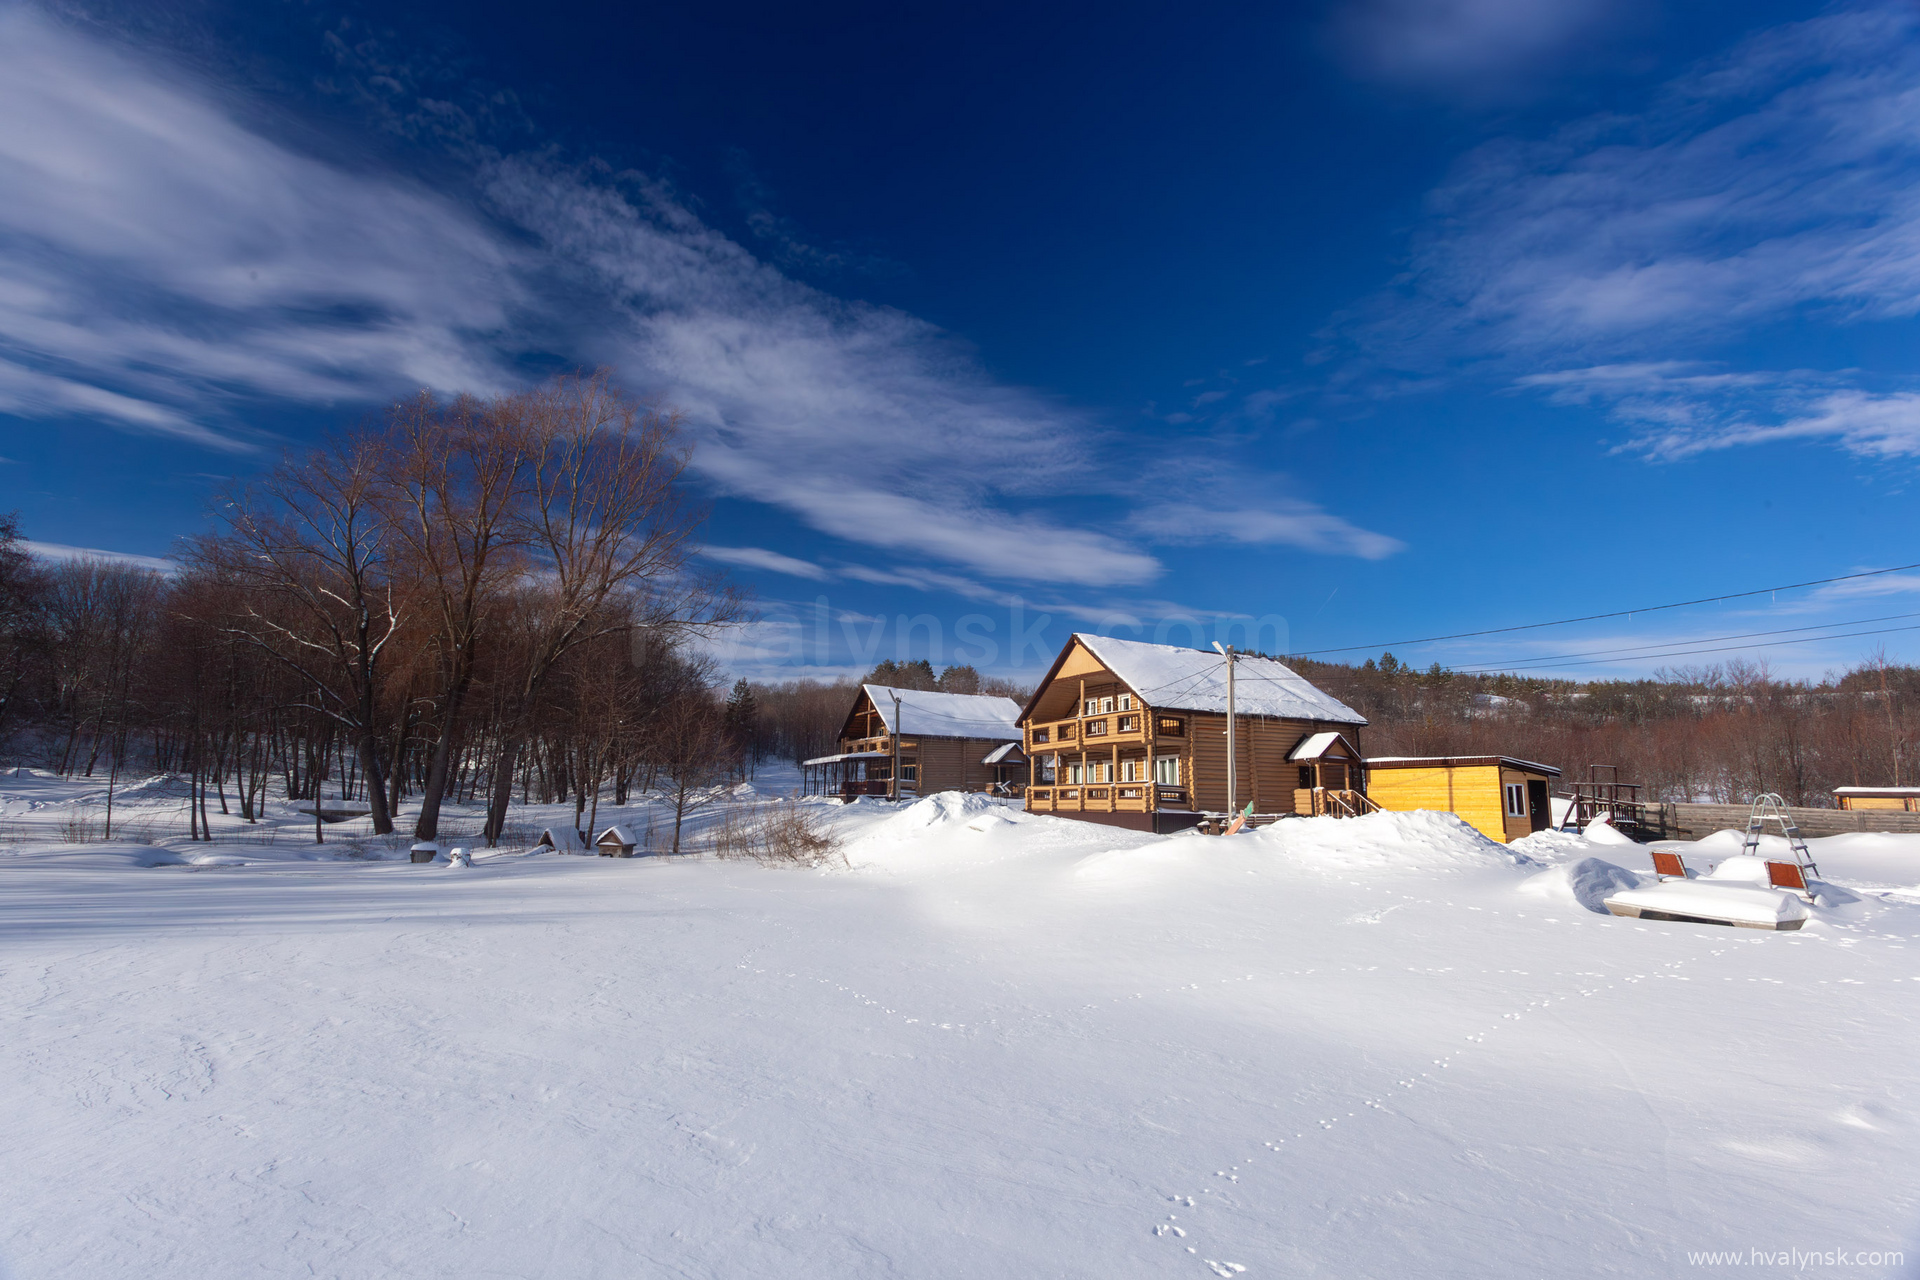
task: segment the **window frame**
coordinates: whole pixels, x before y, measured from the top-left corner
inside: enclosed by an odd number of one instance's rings
[[[1180,767],[1181,757],[1177,754],[1166,754],[1155,756],[1153,764],[1153,781],[1156,786],[1177,787],[1181,785],[1180,779],[1181,773]],[[1169,777],[1162,777],[1162,766],[1168,766]]]
[[[1517,818],[1528,817],[1527,800],[1527,790],[1525,782],[1506,782],[1502,784],[1505,795],[1505,816]]]

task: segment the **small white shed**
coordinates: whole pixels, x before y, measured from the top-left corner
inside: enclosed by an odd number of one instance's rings
[[[589,852],[584,835],[575,828],[550,828],[544,830],[536,844],[536,848],[547,848],[561,854],[584,854]]]
[[[637,843],[626,828],[618,825],[608,827],[595,842],[599,856],[624,857],[633,857]]]

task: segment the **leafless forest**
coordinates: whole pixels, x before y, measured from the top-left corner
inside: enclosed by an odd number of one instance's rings
[[[294,799],[348,801],[369,812],[375,834],[390,834],[402,797],[417,800],[416,837],[434,838],[448,798],[487,804],[487,838],[497,839],[514,796],[594,804],[606,784],[620,800],[633,787],[704,786],[739,768],[747,737],[739,698],[724,703],[690,641],[741,614],[733,592],[689,569],[701,514],[686,504],[680,483],[689,452],[673,417],[630,402],[600,376],[562,378],[519,396],[439,402],[424,394],[220,497],[216,531],[187,545],[181,571],[168,577],[124,564],[85,560],[42,565],[23,553],[13,521],[0,530],[0,735],[12,760],[112,780],[130,768],[178,773],[190,781],[192,827],[203,836],[208,804],[252,819],[269,786]]]

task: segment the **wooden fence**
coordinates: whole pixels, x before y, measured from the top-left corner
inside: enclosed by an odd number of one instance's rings
[[[1645,806],[1645,831],[1656,838],[1698,839],[1724,829],[1745,831],[1750,811],[1749,805],[1648,802]],[[1891,810],[1845,810],[1795,806],[1788,811],[1804,837],[1821,837],[1854,832],[1879,832],[1920,834],[1920,813]],[[1779,834],[1778,824],[1767,823],[1767,834]]]

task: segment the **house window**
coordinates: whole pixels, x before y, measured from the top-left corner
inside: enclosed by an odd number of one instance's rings
[[[1155,758],[1155,783],[1164,786],[1180,786],[1179,756],[1166,755]]]
[[[1147,762],[1143,760],[1128,760],[1122,762],[1120,780],[1124,782],[1143,782],[1147,780]]]
[[[1092,716],[1098,714],[1098,704],[1099,700],[1096,698],[1087,698],[1085,702],[1083,714],[1087,716]]]
[[[1114,698],[1109,696],[1099,699],[1099,714],[1106,714],[1112,712],[1114,708]]]
[[[1090,778],[1090,781],[1109,783],[1113,781],[1113,763],[1109,761],[1094,765],[1094,776]]]
[[[1068,775],[1067,780],[1070,784],[1079,785],[1085,781],[1083,766],[1077,763],[1068,765],[1067,771]]]
[[[1514,817],[1526,817],[1528,813],[1526,799],[1526,788],[1524,783],[1508,783],[1504,785],[1506,815]]]
[[[917,782],[917,764],[903,764],[901,767],[901,776],[903,781],[910,782]]]
[[[1123,711],[1129,711],[1133,709],[1133,701],[1130,694],[1120,694],[1117,701],[1118,710]]]
[[[1168,717],[1161,717],[1158,722],[1158,733],[1173,736],[1184,736],[1184,721],[1178,718]]]
[[[1118,731],[1122,733],[1139,732],[1139,716],[1121,716],[1118,723]]]
[[[1031,733],[1031,740],[1035,743],[1045,743],[1049,741],[1049,730],[1046,728],[1034,728]]]

